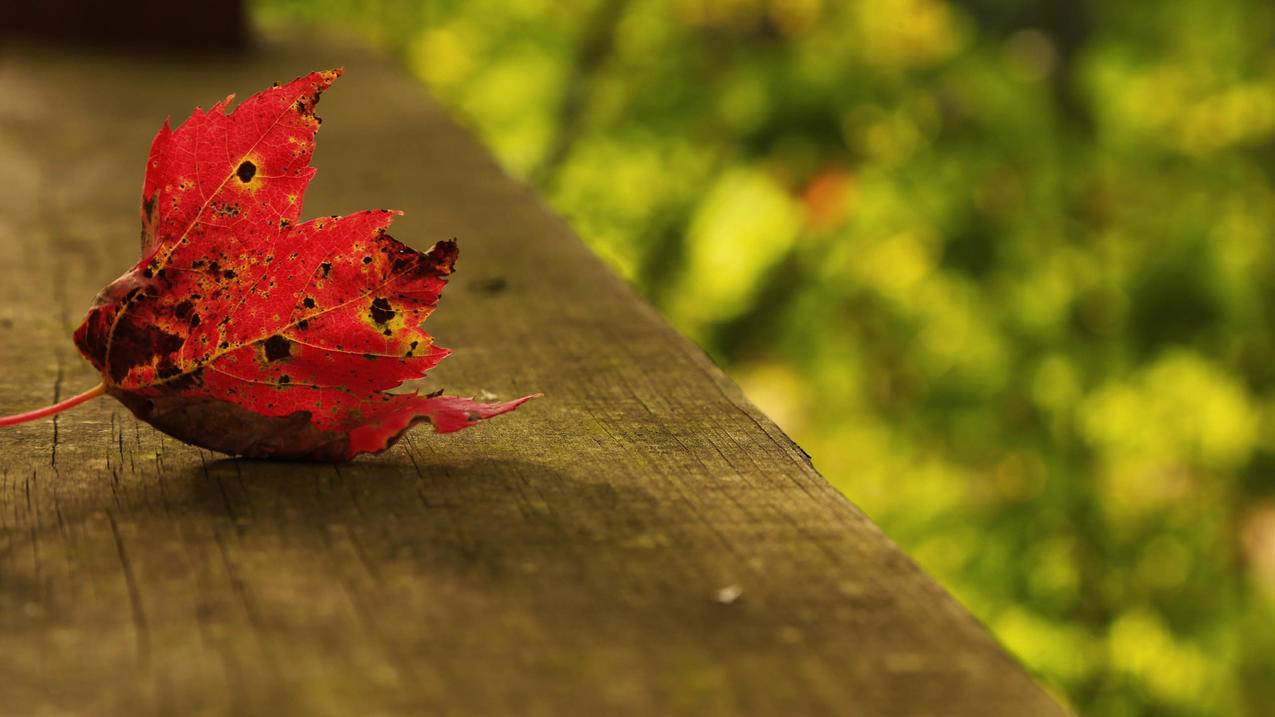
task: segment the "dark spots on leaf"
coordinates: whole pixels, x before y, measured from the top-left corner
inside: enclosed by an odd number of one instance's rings
[[[304,307],[310,309],[315,308],[316,304],[312,297],[305,297],[302,302]]]
[[[308,329],[309,325],[309,321],[304,319],[297,322],[297,327],[302,330]]]
[[[142,272],[142,276],[148,279],[153,278],[154,274],[152,268],[148,265]]]
[[[217,261],[213,261],[209,263],[208,268],[210,272],[215,274],[220,272],[220,266]]]
[[[200,314],[196,313],[191,315],[190,320],[190,326],[195,327],[199,326],[201,322]]]
[[[324,262],[320,264],[320,269],[324,278],[327,278],[330,274],[331,268],[331,264],[328,262]]]
[[[108,370],[111,379],[117,383],[123,379],[133,367],[148,364],[156,358],[160,358],[160,368],[169,360],[168,356],[179,349],[184,344],[184,338],[166,331],[147,322],[132,312],[125,312],[118,320],[111,343]]]
[[[194,387],[202,383],[202,375],[203,369],[199,368],[192,372],[185,373],[180,375],[168,382],[168,390],[179,391]]]
[[[264,341],[264,350],[267,361],[272,362],[287,359],[291,357],[291,341],[280,335],[274,335]]]
[[[256,166],[253,162],[245,160],[238,167],[236,171],[236,175],[240,181],[246,184],[252,180],[255,175],[257,170]]]
[[[173,314],[176,318],[184,320],[188,319],[191,314],[194,307],[193,301],[185,300],[173,307]]]
[[[364,353],[363,356],[366,359],[370,361],[374,361],[378,359],[376,355],[368,353]]]
[[[289,375],[285,374],[280,376],[278,380],[281,385],[289,384],[291,380]]]
[[[225,350],[229,348],[229,343],[225,341],[222,341],[219,345],[218,349]]]
[[[388,337],[392,337],[393,333],[389,328],[385,328],[382,332],[384,336]]]
[[[291,226],[291,222],[286,218],[281,218],[279,221],[279,225],[280,229],[286,230]]]
[[[234,270],[226,269],[222,274],[223,278],[227,280],[231,280],[236,278],[237,274]]]
[[[440,396],[444,393],[444,388],[440,388],[436,390],[427,394],[425,398],[436,398]]]
[[[369,254],[369,256],[364,256],[362,262],[364,265],[369,264],[372,262],[372,258]]]
[[[386,298],[382,297],[378,297],[371,303],[369,313],[373,321],[378,324],[383,324],[393,319],[398,314],[393,309]]]
[[[459,252],[455,239],[437,242],[426,254],[430,272],[440,276],[450,275],[453,271]]]

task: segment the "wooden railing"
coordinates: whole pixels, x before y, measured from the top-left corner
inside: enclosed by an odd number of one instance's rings
[[[107,398],[46,421],[0,430],[0,710],[15,714],[782,714],[1033,715],[1062,711],[966,612],[815,471],[808,458],[705,357],[600,263],[530,190],[514,181],[403,72],[351,44],[308,38],[267,45],[247,56],[170,59],[10,45],[0,65],[0,415],[43,405],[97,383],[68,338],[96,291],[136,259],[138,191],[148,144],[161,119],[318,68],[344,64],[347,74],[322,100],[323,125],[306,217],[384,206],[405,210],[394,235],[420,248],[457,236],[462,260],[430,328],[455,354],[432,374],[428,385],[461,394],[546,395],[512,414],[449,437],[418,430],[386,454],[336,466],[231,459],[165,438]]]

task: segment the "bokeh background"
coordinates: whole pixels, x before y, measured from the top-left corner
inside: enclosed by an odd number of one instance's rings
[[[1275,6],[1262,0],[576,0],[466,1],[254,0],[252,19],[262,29],[308,23],[353,28],[394,55],[486,141],[510,172],[532,183],[593,248],[720,362],[757,402],[812,454],[817,467],[973,611],[1051,690],[1086,715],[1275,714],[1275,137]]]

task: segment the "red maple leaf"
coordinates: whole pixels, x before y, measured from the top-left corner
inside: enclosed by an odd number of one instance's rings
[[[122,402],[139,418],[183,441],[228,454],[340,461],[388,448],[411,426],[428,420],[438,432],[452,432],[514,409],[532,396],[505,403],[483,403],[460,397],[388,393],[406,380],[420,378],[447,355],[420,326],[436,306],[459,253],[453,241],[440,242],[423,254],[393,239],[386,231],[396,211],[378,210],[299,222],[304,192],[316,171],[309,164],[320,119],[313,113],[321,94],[343,71],[316,72],[258,93],[227,113],[230,96],[206,112],[199,109],[174,130],[165,123],[152,143],[142,194],[143,259],[103,290],[74,336],[77,348],[102,373],[102,385],[58,405],[1,420],[2,425],[40,418],[107,392]]]

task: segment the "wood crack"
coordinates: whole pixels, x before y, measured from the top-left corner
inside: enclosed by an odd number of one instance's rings
[[[116,518],[113,512],[107,510],[106,514],[112,532],[122,574],[126,586],[134,631],[137,662],[143,667],[148,667],[150,655],[150,640],[148,623],[144,609],[141,594],[131,561]]]

